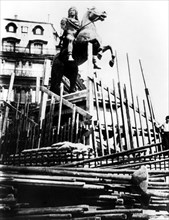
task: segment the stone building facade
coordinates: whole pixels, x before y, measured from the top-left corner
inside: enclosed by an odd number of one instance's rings
[[[0,100],[6,100],[11,75],[13,71],[15,76],[13,89],[11,95],[11,100],[9,101],[24,103],[27,96],[29,96],[31,103],[38,102],[36,95],[36,90],[42,79],[44,72],[44,62],[46,58],[52,60],[54,55],[57,53],[57,47],[59,38],[57,33],[55,29],[51,23],[45,22],[40,22],[25,20],[21,20],[16,17],[14,19],[10,18],[4,19],[1,23],[1,35],[0,56],[1,60],[0,65]],[[38,98],[40,99],[40,95]]]

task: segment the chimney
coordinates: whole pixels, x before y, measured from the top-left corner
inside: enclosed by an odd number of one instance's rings
[[[48,21],[47,21],[49,24],[50,20],[50,14],[48,14]]]

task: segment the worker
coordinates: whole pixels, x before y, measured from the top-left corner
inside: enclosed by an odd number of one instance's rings
[[[157,123],[159,122],[154,121],[154,126],[155,124],[156,128],[158,128],[160,133],[161,133],[162,141],[163,149],[165,150],[169,150],[169,115],[165,117],[165,122],[162,124]]]

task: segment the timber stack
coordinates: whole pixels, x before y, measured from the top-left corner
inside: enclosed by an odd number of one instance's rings
[[[61,84],[60,95],[51,92],[45,82],[49,81],[50,64],[47,59],[46,64],[47,72],[44,73],[44,79],[39,91],[41,95],[41,102],[32,107],[28,96],[25,100],[25,104],[11,103],[8,98],[4,103],[4,110],[2,120],[2,126],[0,151],[1,157],[0,164],[0,219],[74,219],[78,220],[103,219],[125,219],[129,220],[144,219],[168,219],[169,203],[169,187],[168,183],[169,177],[169,150],[163,149],[160,133],[154,126],[154,116],[153,109],[149,94],[146,93],[147,102],[142,101],[143,111],[141,107],[141,103],[137,97],[135,102],[130,73],[131,102],[125,84],[122,88],[120,79],[116,87],[114,79],[111,88],[104,85],[96,76],[88,77],[85,85],[78,79],[77,92],[69,94],[64,93],[65,88],[69,87],[66,80]],[[9,87],[9,95],[12,88],[13,77]]]
[[[156,216],[162,216],[161,212],[162,212],[168,209],[169,187],[165,180],[166,175],[168,175],[168,171],[150,171],[148,174],[146,167],[142,166],[139,170],[113,169],[103,169],[97,168],[91,169],[85,168],[47,167],[34,167],[8,166],[0,165],[1,175],[1,193],[4,197],[1,201],[1,216],[5,216],[8,220],[15,215],[15,219],[118,219],[152,219]],[[166,220],[169,217],[167,213],[162,217]],[[145,210],[151,210],[151,213],[146,213]],[[17,192],[13,190],[17,188]],[[22,194],[24,192],[24,199],[22,195]]]

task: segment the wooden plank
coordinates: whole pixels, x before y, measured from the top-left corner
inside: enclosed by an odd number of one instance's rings
[[[11,110],[17,112],[17,114],[21,115],[21,116],[26,118],[26,120],[27,120],[33,124],[36,125],[38,125],[36,122],[27,116],[24,115],[23,112],[19,111],[19,110],[9,103],[5,101],[4,100],[4,104],[8,106]]]
[[[67,176],[71,178],[74,177],[74,178],[78,177],[95,178],[100,178],[123,181],[124,180],[128,182],[130,185],[130,182],[132,178],[132,176],[128,174],[124,175],[121,173],[122,174],[107,173],[91,172],[75,171],[72,169],[73,170],[56,169],[58,168],[52,169],[49,167],[30,167],[16,166],[12,166],[0,165],[0,170],[4,172],[17,172],[18,176],[16,175],[16,179],[18,177],[18,179],[23,179],[19,177],[19,174],[24,174],[29,173],[29,175],[34,174],[39,175],[37,174],[44,175],[52,175],[55,179],[55,176],[61,176],[65,177]],[[84,185],[84,181],[82,181],[78,183],[81,185]],[[25,177],[25,181],[27,179],[28,181],[29,177],[28,175],[26,179]],[[76,185],[76,182],[75,183]]]
[[[56,94],[47,89],[46,87],[42,86],[41,87],[41,91],[42,91],[50,96],[51,96],[53,95],[56,100],[59,101],[60,101],[60,96],[59,96]],[[90,118],[93,116],[88,113],[88,112],[81,108],[77,106],[76,107],[76,112],[77,112],[81,115],[85,117],[90,119]],[[74,108],[74,104],[73,104],[67,100],[66,101],[63,97],[63,104],[72,109]]]
[[[64,167],[72,167],[81,165],[85,165],[91,163],[99,162],[111,159],[111,160],[120,156],[129,155],[142,150],[152,148],[152,147],[161,145],[161,143],[154,143],[156,144],[151,144],[139,147],[139,149],[137,148],[133,148],[135,149],[128,150],[113,154],[109,155],[101,156],[96,158],[88,159],[87,160],[74,162],[70,164],[65,164]]]
[[[40,208],[42,207],[38,208],[26,208],[20,209],[17,213],[18,215],[22,215],[26,216],[27,215],[47,214],[51,213],[52,214],[62,213],[61,214],[65,213],[63,214],[70,213],[74,214],[77,213],[82,213],[84,210],[84,208],[79,206],[75,207],[77,206],[64,207],[64,206],[62,207],[46,207]]]
[[[79,102],[85,100],[86,100],[87,97],[86,96],[88,92],[87,90],[89,89],[84,89],[86,90],[77,91],[73,93],[68,94],[64,94],[63,97],[65,99],[73,103]]]
[[[127,168],[139,167],[145,165],[149,165],[150,166],[154,164],[168,161],[168,158],[165,159],[155,160],[154,161],[148,160],[150,161],[142,162],[132,163],[124,165],[118,165],[117,169],[118,168],[119,169],[124,168],[122,169]],[[111,166],[114,168],[116,167]]]
[[[15,216],[12,216],[12,220],[23,220],[27,219],[32,220],[39,220],[54,219],[64,219],[62,220],[70,219],[68,220],[72,219],[72,214],[70,213],[60,213],[58,214],[38,214],[32,215],[34,214],[19,215],[15,214]],[[5,220],[11,220],[11,217],[5,217]]]
[[[105,210],[102,210],[88,211],[85,212],[86,215],[96,214],[99,215],[97,214],[101,214],[108,213],[106,214],[115,213],[132,213],[130,214],[137,213],[142,213],[142,209],[137,209],[133,208],[135,209],[115,209],[107,210],[109,209]]]

